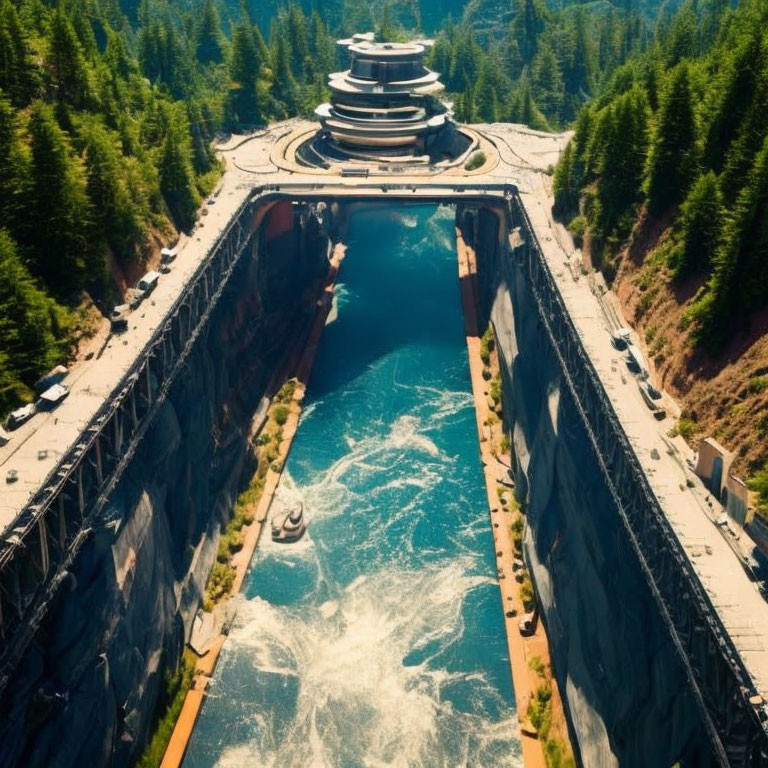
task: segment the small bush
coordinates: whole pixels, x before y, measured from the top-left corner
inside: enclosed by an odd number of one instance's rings
[[[501,382],[499,376],[492,381],[490,388],[490,396],[496,406],[501,402]]]
[[[698,426],[696,422],[686,417],[681,417],[673,430],[673,434],[682,436],[687,443],[692,439],[698,430]]]
[[[542,676],[545,674],[546,666],[538,656],[533,656],[529,661],[529,665],[530,669],[537,673],[538,675]]]
[[[500,448],[503,453],[508,453],[510,449],[510,440],[509,435],[505,432],[501,439],[501,443]]]
[[[284,405],[279,405],[274,408],[273,415],[275,422],[280,426],[284,426],[286,423],[290,412],[288,407]]]
[[[528,712],[528,716],[532,724],[537,731],[541,739],[545,740],[548,734],[551,723],[551,691],[548,685],[541,685],[536,691],[530,702]]]
[[[520,596],[523,603],[524,607],[527,612],[533,610],[535,603],[535,596],[531,580],[529,574],[526,572],[520,588]]]
[[[290,379],[283,384],[276,396],[277,401],[283,403],[288,402],[293,399],[297,384],[296,379]]]
[[[768,376],[759,376],[751,379],[749,383],[749,388],[752,393],[759,394],[768,389]]]
[[[478,169],[487,163],[487,158],[484,152],[478,151],[471,156],[465,164],[464,169],[468,171],[473,171]]]
[[[217,602],[223,597],[230,593],[235,577],[235,570],[227,564],[216,561],[210,575],[206,589],[206,593],[204,601],[204,610],[211,611]]]
[[[587,219],[583,216],[577,216],[568,224],[568,229],[572,236],[577,247],[582,247],[587,227]]]

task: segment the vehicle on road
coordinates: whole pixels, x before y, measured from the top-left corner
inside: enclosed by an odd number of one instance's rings
[[[52,386],[61,382],[67,376],[69,371],[65,365],[58,365],[35,382],[34,387],[35,392],[38,394],[48,389]]]
[[[177,258],[178,254],[178,246],[175,246],[171,248],[166,247],[162,249],[161,254],[161,265],[168,264],[172,262]]]
[[[658,398],[650,392],[656,393],[660,398],[660,393],[647,382],[646,381],[637,382],[642,397],[649,409],[657,420],[662,420],[666,417],[666,413],[665,409],[659,406],[657,402]]]
[[[136,287],[138,290],[142,291],[145,298],[152,293],[157,286],[160,278],[160,273],[156,271],[149,271],[137,282]]]
[[[611,333],[611,341],[613,346],[618,350],[626,350],[630,342],[631,337],[629,328],[622,327],[615,330]]]
[[[28,421],[36,414],[36,407],[34,403],[30,403],[11,412],[7,420],[6,427],[10,430],[15,430]]]
[[[125,299],[130,309],[135,310],[140,305],[143,300],[145,295],[143,291],[135,287],[133,288],[129,288],[126,292]]]
[[[628,369],[642,380],[647,379],[649,374],[643,355],[637,347],[632,343],[628,343],[626,347],[626,352],[625,361]]]
[[[128,328],[128,321],[127,317],[130,311],[130,307],[128,303],[114,306],[110,314],[110,327],[112,332],[119,333],[126,331]]]
[[[70,392],[68,387],[62,384],[56,384],[41,394],[37,404],[38,410],[45,410],[50,411],[56,408],[68,397]]]
[[[651,384],[649,380],[645,382],[645,387],[649,396],[655,400],[660,400],[662,397],[662,392]]]
[[[532,636],[536,630],[537,616],[535,611],[526,614],[520,619],[519,626],[519,631],[522,637]]]

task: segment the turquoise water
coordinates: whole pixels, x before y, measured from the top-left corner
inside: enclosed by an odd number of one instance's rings
[[[352,217],[335,310],[329,320],[314,369],[306,406],[275,506],[302,499],[309,522],[308,534],[296,545],[277,545],[265,536],[256,552],[236,622],[221,658],[184,764],[185,768],[267,766],[271,768],[498,767],[522,765],[494,557],[479,455],[458,285],[452,209],[425,207],[358,212]]]

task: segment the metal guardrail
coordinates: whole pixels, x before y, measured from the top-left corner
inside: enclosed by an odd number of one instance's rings
[[[749,737],[740,729],[748,718],[762,743],[757,749],[768,749],[768,709],[752,707],[748,699],[758,693],[740,654],[694,570],[645,473],[567,309],[524,206],[518,202],[517,209],[533,245],[528,250],[528,272],[540,317],[573,401],[580,415],[607,486],[685,670],[717,755],[723,765],[751,765]],[[707,680],[714,655],[727,671],[729,679],[720,683],[725,690],[713,691]],[[689,600],[699,614],[688,626],[682,627],[680,600]],[[712,639],[702,651],[694,636],[702,630]],[[662,541],[667,551],[653,550],[655,543],[649,540],[654,536]],[[712,695],[721,697],[721,706],[713,712]],[[590,408],[584,400],[593,397],[599,406]],[[734,711],[738,704],[744,715],[740,723]]]
[[[242,204],[206,257],[202,260],[137,358],[87,425],[77,442],[67,450],[27,505],[3,533],[0,550],[0,693],[36,632],[48,606],[94,526],[160,408],[204,328],[251,237],[250,216],[256,202],[251,197]]]
[[[0,553],[0,692],[35,632],[47,607],[132,457],[221,294],[251,235],[241,221],[270,198],[295,200],[384,199],[486,203],[493,200],[507,205],[511,215],[518,213],[534,246],[530,249],[528,266],[540,315],[622,521],[683,664],[714,744],[720,743],[719,757],[726,763],[743,750],[743,738],[729,747],[720,723],[701,690],[707,674],[696,665],[690,639],[683,637],[670,603],[669,590],[654,571],[641,537],[657,531],[663,540],[666,562],[674,565],[669,575],[679,593],[691,596],[701,619],[694,629],[706,632],[754,726],[766,738],[766,723],[747,701],[754,689],[748,671],[713,605],[707,596],[644,473],[565,306],[524,206],[514,200],[518,188],[510,184],[373,184],[356,180],[353,190],[342,185],[287,183],[258,186],[240,208],[169,310],[168,315],[75,444],[66,453],[16,520],[2,534]],[[600,409],[588,415],[583,399],[588,390]],[[617,483],[610,471],[620,454],[624,468]],[[610,436],[613,458],[606,459],[600,434]],[[635,513],[628,512],[627,498],[634,498]],[[544,280],[536,287],[535,273]],[[22,595],[22,586],[33,587]]]

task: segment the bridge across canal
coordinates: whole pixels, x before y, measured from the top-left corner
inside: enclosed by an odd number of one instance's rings
[[[258,184],[241,180],[240,202],[233,216],[196,267],[128,369],[29,498],[9,513],[0,544],[0,693],[34,637],[57,590],[71,577],[70,568],[94,526],[108,511],[110,497],[197,341],[205,335],[206,325],[238,263],[252,241],[261,208],[276,200],[294,200],[304,215],[312,215],[313,203],[368,201],[401,203],[434,201],[461,206],[469,211],[490,207],[498,212],[512,238],[505,238],[503,258],[512,259],[528,280],[540,321],[558,361],[567,392],[578,411],[623,526],[683,666],[714,749],[723,765],[755,766],[768,758],[768,656],[768,609],[733,555],[722,550],[719,532],[693,507],[685,491],[663,483],[657,466],[650,471],[638,442],[644,438],[610,390],[610,371],[593,334],[600,331],[586,285],[576,285],[563,264],[567,255],[560,247],[549,215],[531,190],[499,178],[458,179],[322,179],[279,176]],[[715,549],[719,558],[694,559],[686,542],[686,526],[696,527],[697,547],[704,541]],[[724,583],[730,593],[740,594],[739,605],[725,609]],[[750,646],[739,642],[739,625],[751,625]],[[716,579],[705,568],[717,568]]]

